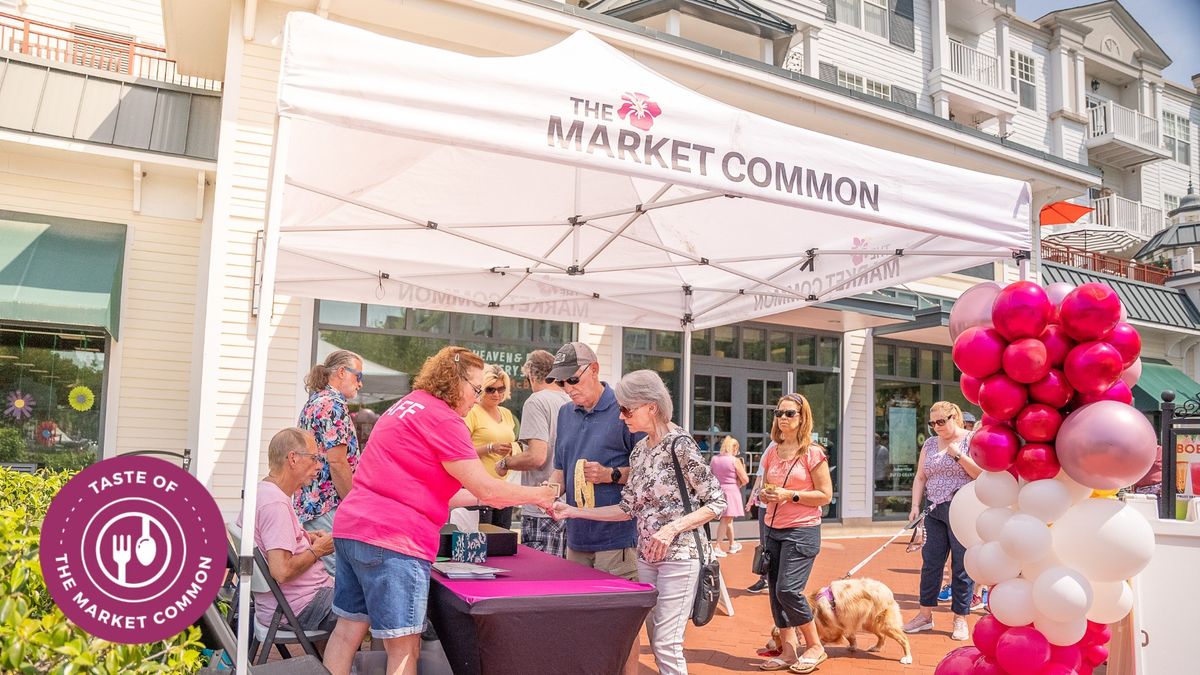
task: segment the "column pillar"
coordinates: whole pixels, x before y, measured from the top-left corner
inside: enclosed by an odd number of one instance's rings
[[[665,32],[670,35],[677,37],[680,35],[680,19],[681,15],[678,10],[669,10],[665,17]]]
[[[934,95],[934,112],[937,116],[948,120],[950,116],[949,99],[947,94],[940,92]]]
[[[819,36],[820,28],[816,26],[808,26],[803,29],[803,71],[805,75],[815,78],[819,77]]]
[[[1067,50],[1066,46],[1059,39],[1051,43],[1049,58],[1049,80],[1047,84],[1048,110],[1054,112],[1070,109],[1072,100],[1070,84],[1070,75]]]
[[[1074,111],[1080,114],[1086,114],[1087,107],[1086,102],[1086,92],[1089,85],[1085,72],[1085,62],[1084,57],[1081,51],[1075,50],[1073,54],[1075,77],[1073,90],[1074,94]]]
[[[995,21],[995,47],[997,59],[997,89],[1008,90],[1009,46],[1010,23],[1007,16],[1001,15]]]
[[[948,47],[948,38],[946,20],[946,11],[945,0],[931,0],[932,48],[932,69],[936,71],[949,66]]]
[[[776,65],[774,62],[774,44],[772,40],[767,38],[760,38],[760,60],[769,65]]]

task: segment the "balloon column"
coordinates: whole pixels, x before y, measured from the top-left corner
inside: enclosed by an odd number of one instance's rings
[[[961,385],[965,397],[982,408],[985,418],[971,440],[970,454],[985,471],[954,496],[950,512],[951,529],[967,549],[964,566],[976,583],[991,586],[988,615],[974,626],[974,646],[957,649],[940,662],[935,675],[1006,673],[1010,675],[1087,675],[1107,658],[1108,624],[1121,620],[1132,608],[1132,592],[1126,580],[1147,566],[1154,549],[1154,533],[1142,516],[1110,496],[1115,489],[1133,484],[1148,472],[1157,453],[1154,427],[1133,406],[1131,389],[1141,371],[1138,331],[1122,320],[1123,307],[1114,290],[1103,284],[1041,286],[1024,280],[1002,288],[994,283],[980,284],[965,292],[950,314],[954,361],[962,372]]]

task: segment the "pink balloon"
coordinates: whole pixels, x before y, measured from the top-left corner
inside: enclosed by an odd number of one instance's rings
[[[1053,306],[1052,323],[1060,323],[1060,306],[1062,301],[1069,293],[1075,289],[1075,285],[1065,282],[1057,282],[1049,285],[1045,289],[1048,297]]]
[[[1031,627],[1014,627],[1005,632],[997,641],[996,654],[999,664],[1009,673],[1037,673],[1050,659],[1050,644],[1040,632]]]
[[[1121,357],[1117,350],[1105,342],[1094,341],[1078,344],[1068,355],[1064,368],[1068,381],[1074,389],[1084,394],[1099,394],[1111,387],[1119,378],[1122,368]]]
[[[1061,324],[1070,336],[1078,342],[1105,339],[1120,320],[1121,302],[1111,287],[1098,283],[1088,283],[1080,286],[1066,296],[1060,306]]]
[[[1094,668],[1107,660],[1109,653],[1109,649],[1102,645],[1097,644],[1084,647],[1081,650],[1082,659],[1085,664]]]
[[[1044,289],[1034,282],[1026,281],[1017,281],[1004,288],[995,299],[992,311],[992,320],[996,329],[1002,336],[1011,341],[1020,338],[1039,336],[1045,328],[1053,313],[1053,307]]]
[[[1082,658],[1079,646],[1075,645],[1063,646],[1051,645],[1051,649],[1050,662],[1066,666],[1070,669],[1076,669],[1082,664]]]
[[[951,310],[949,320],[949,328],[952,341],[956,341],[959,335],[967,329],[973,327],[992,328],[992,304],[1002,288],[995,281],[979,283],[963,292],[954,303]]]
[[[1131,388],[1137,384],[1142,372],[1142,363],[1140,358],[1136,358],[1132,364],[1122,371],[1119,379]]]
[[[1119,352],[1122,358],[1123,368],[1129,368],[1139,356],[1141,351],[1141,339],[1137,330],[1130,323],[1119,322],[1105,340]]]
[[[1052,368],[1045,377],[1029,386],[1028,390],[1031,398],[1036,402],[1043,403],[1056,408],[1062,408],[1070,401],[1075,392],[1067,380],[1066,375],[1060,370]]]
[[[1084,638],[1080,642],[1084,644],[1098,644],[1103,645],[1108,643],[1112,635],[1111,629],[1108,625],[1088,620]]]
[[[1012,429],[1012,420],[1007,420],[994,417],[985,412],[981,416],[977,427],[988,426],[997,426]]]
[[[1052,324],[1047,326],[1039,338],[1046,347],[1048,359],[1052,367],[1060,368],[1065,360],[1068,352],[1077,344],[1060,325]]]
[[[1035,675],[1078,675],[1075,669],[1060,663],[1049,662]]]
[[[1002,364],[1004,372],[1010,377],[1018,382],[1027,384],[1035,382],[1043,378],[1049,372],[1051,365],[1048,358],[1046,346],[1037,338],[1021,338],[1009,344],[1004,351],[1002,357]]]
[[[982,655],[976,659],[974,666],[973,675],[1008,675],[1002,668],[996,660]]]
[[[975,430],[970,443],[970,454],[972,458],[979,466],[988,471],[1003,471],[1008,469],[1013,463],[1020,448],[1020,441],[1015,431],[1005,426],[983,426]]]
[[[972,639],[974,644],[984,656],[995,657],[996,643],[1000,637],[1009,627],[1002,623],[989,613],[978,620],[972,632]]]
[[[1120,402],[1126,404],[1132,404],[1133,398],[1133,394],[1130,388],[1122,381],[1118,380],[1112,387],[1099,394],[1077,394],[1075,402],[1076,407],[1103,400],[1108,400]]]
[[[960,388],[965,398],[974,405],[978,405],[978,392],[979,388],[982,383],[981,379],[973,377],[964,373],[960,378]]]
[[[964,646],[953,650],[945,656],[935,669],[934,675],[973,675],[975,661],[980,657],[980,651],[972,646]]]
[[[996,330],[972,327],[963,331],[955,341],[952,351],[953,360],[962,372],[977,378],[984,378],[1000,370],[1002,362],[1002,355],[1007,343]]]
[[[1027,442],[1048,442],[1054,439],[1062,422],[1062,416],[1056,408],[1040,403],[1034,403],[1026,406],[1016,417],[1016,429],[1019,435]]]
[[[1057,459],[1070,477],[1076,482],[1096,490],[1110,490],[1132,485],[1146,474],[1155,460],[1157,453],[1157,442],[1154,428],[1143,414],[1129,405],[1113,401],[1101,401],[1085,405],[1068,415],[1061,426],[1055,444]]]
[[[1025,386],[1015,381],[1006,375],[999,373],[986,378],[981,385],[978,394],[979,404],[983,411],[989,415],[1003,419],[1011,419],[1024,407],[1028,399],[1027,390]]]
[[[1013,465],[1016,469],[1020,478],[1031,482],[1036,480],[1051,479],[1058,475],[1061,468],[1056,456],[1053,446],[1045,443],[1026,443],[1018,452]]]

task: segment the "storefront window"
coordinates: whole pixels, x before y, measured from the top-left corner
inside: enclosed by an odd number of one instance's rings
[[[0,462],[33,465],[53,470],[78,470],[98,460],[101,454],[104,381],[107,357],[104,333],[64,329],[0,326]]]

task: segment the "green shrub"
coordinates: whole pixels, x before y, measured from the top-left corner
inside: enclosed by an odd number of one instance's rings
[[[69,621],[54,604],[45,586],[38,558],[40,528],[51,499],[72,475],[68,472],[27,474],[0,469],[0,559],[5,567],[0,572],[0,673],[28,675],[47,673],[62,675],[85,673],[112,675],[127,673],[194,673],[202,667],[200,631],[193,627],[167,640],[149,644],[125,645],[108,642],[90,635]]]

